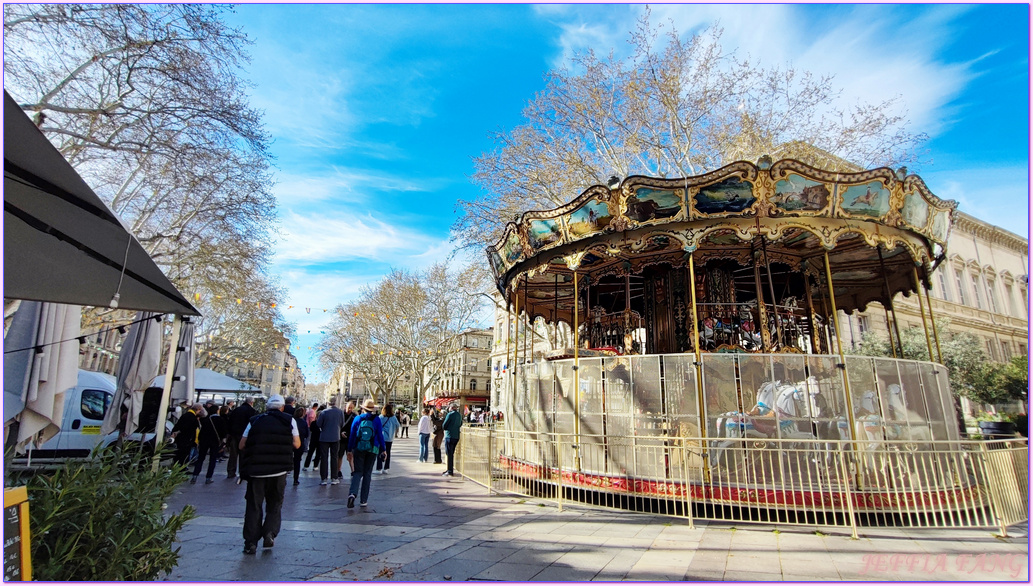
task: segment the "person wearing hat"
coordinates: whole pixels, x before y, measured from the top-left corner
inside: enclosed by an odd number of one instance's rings
[[[266,411],[252,418],[244,431],[238,447],[241,453],[241,477],[247,479],[245,519],[243,528],[244,554],[256,553],[258,538],[263,538],[263,547],[268,548],[272,547],[281,525],[281,508],[285,492],[287,473],[293,469],[294,451],[302,445],[295,419],[283,412],[285,401],[281,395],[271,395],[266,403]],[[263,521],[263,501],[265,506]]]
[[[373,399],[367,399],[363,406],[363,413],[354,418],[348,438],[347,450],[352,456],[352,461],[354,466],[347,504],[348,508],[353,508],[356,497],[360,497],[360,506],[367,507],[373,468],[380,454],[386,450],[383,434],[383,426],[376,412],[376,405]]]

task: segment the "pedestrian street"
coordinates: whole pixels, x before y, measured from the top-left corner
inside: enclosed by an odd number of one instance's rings
[[[259,548],[256,556],[241,554],[245,485],[225,478],[225,462],[221,463],[212,485],[184,483],[168,501],[169,512],[190,503],[198,514],[179,534],[180,562],[165,581],[451,581],[474,580],[513,581],[667,581],[690,580],[761,581],[845,580],[970,581],[1028,581],[1028,526],[1011,527],[1007,538],[1000,538],[985,530],[861,528],[862,539],[852,540],[848,530],[738,525],[698,522],[691,529],[684,519],[597,508],[564,505],[562,512],[549,500],[489,494],[486,488],[461,477],[443,478],[444,465],[418,462],[418,437],[395,439],[389,474],[374,476],[368,508],[346,508],[348,483],[320,487],[318,470],[303,471],[300,486],[287,485],[282,528],[273,548]]]

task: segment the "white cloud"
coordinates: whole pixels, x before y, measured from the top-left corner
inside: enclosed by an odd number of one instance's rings
[[[716,21],[723,30],[722,42],[726,51],[734,51],[738,57],[761,61],[767,67],[788,65],[820,75],[834,75],[833,85],[843,90],[841,106],[848,107],[860,102],[878,103],[900,97],[899,111],[906,111],[914,129],[934,136],[945,128],[948,105],[975,76],[971,63],[943,63],[936,55],[951,36],[951,28],[966,7],[938,6],[904,12],[892,6],[839,6],[823,13],[820,8],[785,5],[754,5],[670,4],[651,7],[653,24],[662,24],[666,32],[671,21],[682,38]],[[553,63],[560,66],[574,50],[593,49],[600,55],[613,50],[618,57],[628,56],[627,34],[643,8],[634,7],[635,15],[616,19],[612,10],[573,7],[538,11],[541,17],[556,21],[561,31],[558,40],[561,52]]]
[[[419,180],[368,170],[331,166],[321,174],[281,172],[277,173],[277,182],[273,189],[273,193],[281,205],[311,203],[331,200],[336,203],[351,203],[368,201],[374,192],[400,192],[405,193],[431,191],[445,183],[441,180]]]
[[[424,234],[384,222],[369,215],[363,218],[341,211],[333,211],[304,215],[288,211],[283,222],[283,237],[276,247],[276,262],[283,264],[298,263],[328,263],[360,259],[387,261],[401,257],[419,255],[440,245],[438,241]]]

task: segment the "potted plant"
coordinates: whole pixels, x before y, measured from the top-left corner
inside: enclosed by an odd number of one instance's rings
[[[1014,437],[1016,427],[1007,414],[995,413],[988,413],[984,412],[976,418],[979,427],[986,439],[1004,439]]]

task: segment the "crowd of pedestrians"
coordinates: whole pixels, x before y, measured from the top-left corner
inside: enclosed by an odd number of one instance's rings
[[[348,508],[368,506],[373,474],[388,474],[391,468],[392,446],[395,439],[407,439],[415,416],[388,403],[380,408],[369,398],[358,409],[355,402],[348,402],[342,410],[332,398],[327,405],[296,405],[295,398],[273,395],[267,399],[264,411],[260,414],[249,396],[237,407],[232,401],[222,406],[181,403],[175,410],[172,437],[175,448],[174,461],[191,469],[190,484],[196,483],[205,470],[205,484],[211,484],[218,462],[226,461],[226,478],[248,483],[245,494],[244,554],[255,554],[260,540],[264,548],[272,547],[281,527],[280,513],[288,477],[292,475],[294,487],[302,482],[302,470],[319,469],[320,487],[339,485],[348,477],[348,493],[330,493],[346,499]],[[454,458],[465,419],[455,403],[444,413],[432,406],[423,406],[416,423],[420,449],[418,462],[429,463],[432,453],[436,464],[445,464],[444,476],[454,476]],[[447,460],[442,459],[443,445]]]

